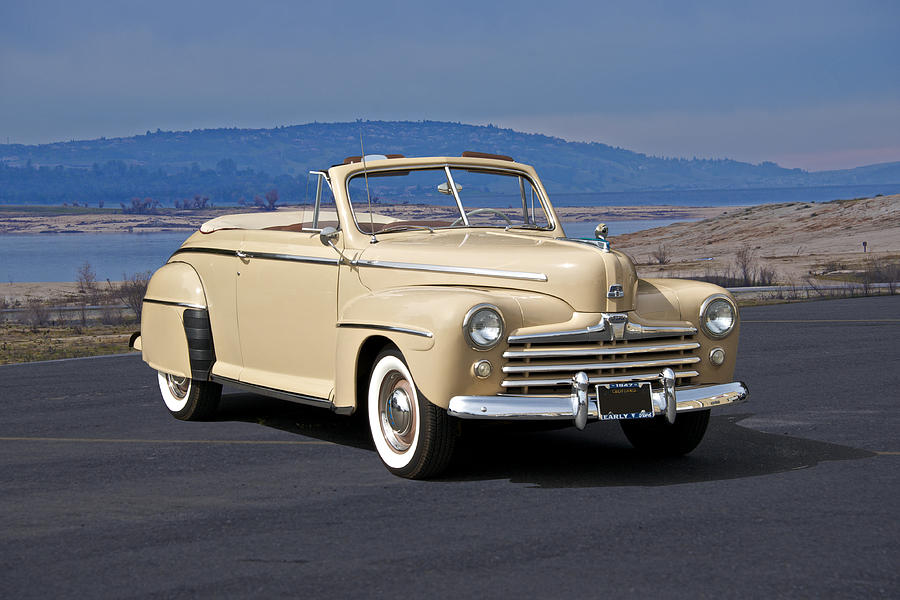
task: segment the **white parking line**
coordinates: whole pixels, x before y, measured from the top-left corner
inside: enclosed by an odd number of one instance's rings
[[[742,319],[740,323],[900,323],[900,319],[795,319],[773,320],[756,320]]]
[[[32,441],[55,442],[84,443],[110,443],[165,444],[234,444],[257,445],[334,445],[334,443],[326,441],[258,440],[214,440],[210,439],[192,440],[154,439],[100,438],[74,438],[52,437],[0,437],[0,441]]]

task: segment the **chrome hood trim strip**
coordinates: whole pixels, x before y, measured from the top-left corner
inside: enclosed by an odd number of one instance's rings
[[[468,275],[473,275],[543,282],[548,282],[547,274],[540,273],[511,271],[472,267],[462,267],[426,264],[371,260],[356,260],[351,263],[355,266],[378,268],[421,271]]]

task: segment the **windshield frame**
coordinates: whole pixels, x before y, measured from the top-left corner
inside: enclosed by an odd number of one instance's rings
[[[460,213],[461,224],[455,226],[435,228],[431,231],[451,231],[473,229],[496,229],[522,231],[533,231],[545,233],[555,231],[558,226],[555,220],[554,213],[542,187],[537,180],[524,170],[488,165],[443,161],[429,164],[387,166],[357,171],[347,176],[344,181],[344,188],[354,225],[361,234],[368,236],[374,235],[360,228],[360,223],[357,217],[355,204],[366,206],[368,200],[354,201],[350,193],[350,183],[353,179],[396,171],[406,173],[414,171],[443,171]],[[496,225],[469,225],[463,198],[459,195],[450,169],[495,173],[499,175],[513,176],[529,182],[533,191],[537,194],[540,206],[547,220],[546,227],[527,227],[523,225],[504,226]],[[422,228],[395,229],[384,233],[421,232]],[[376,237],[382,232],[375,232]]]

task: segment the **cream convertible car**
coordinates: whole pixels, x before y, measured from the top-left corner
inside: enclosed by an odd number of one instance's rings
[[[317,179],[315,204],[306,209],[224,216],[203,224],[152,277],[144,300],[141,333],[132,340],[157,375],[167,409],[179,420],[200,420],[215,413],[223,384],[347,414],[365,410],[376,450],[390,472],[417,479],[439,473],[450,461],[462,419],[569,421],[579,430],[592,420],[617,420],[636,449],[659,454],[687,454],[701,441],[707,427],[710,408],[745,401],[748,388],[733,380],[738,334],[738,315],[734,300],[725,289],[695,281],[638,279],[632,262],[603,239],[568,239],[534,169],[507,157],[466,152],[462,157],[407,158],[379,155],[356,157],[313,175]]]

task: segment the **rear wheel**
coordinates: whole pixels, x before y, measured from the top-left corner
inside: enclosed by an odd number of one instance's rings
[[[218,407],[222,389],[221,385],[213,382],[197,381],[190,378],[158,372],[158,381],[162,397],[170,413],[177,419],[187,421],[197,421],[208,420],[213,417]]]
[[[689,453],[698,446],[705,434],[709,422],[710,410],[706,410],[677,414],[674,424],[669,424],[664,416],[651,419],[620,420],[621,428],[629,441],[636,449],[644,453],[659,456],[677,456]]]
[[[409,370],[400,352],[394,348],[383,351],[376,357],[369,380],[367,413],[372,440],[383,463],[393,474],[410,479],[419,479],[436,475],[446,468],[452,456],[457,434],[454,424],[446,411],[432,404],[419,393]]]

